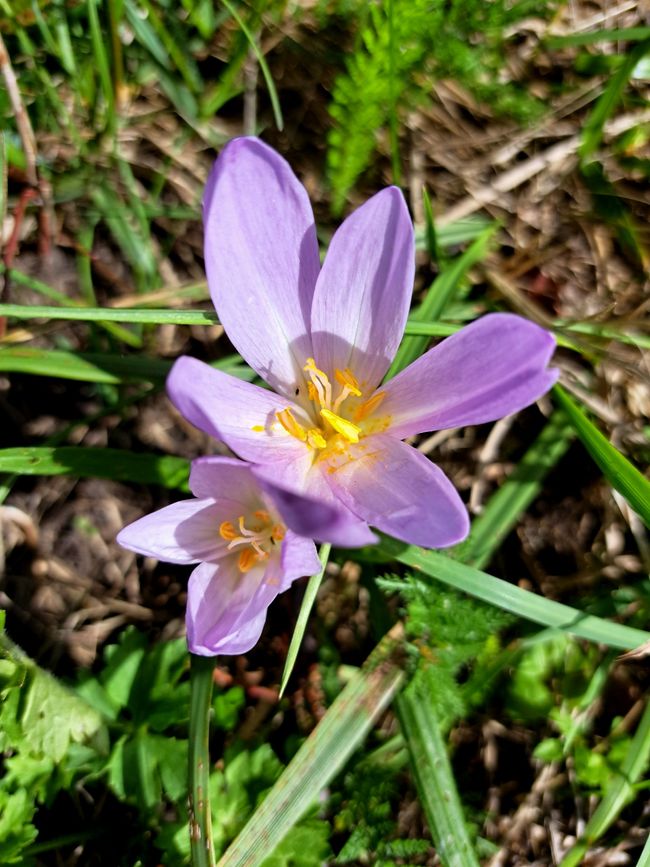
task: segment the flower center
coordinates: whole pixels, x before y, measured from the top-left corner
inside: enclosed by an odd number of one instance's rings
[[[273,546],[284,539],[285,533],[285,527],[279,523],[274,524],[268,512],[264,510],[257,510],[252,514],[253,521],[250,527],[246,527],[244,516],[239,516],[236,527],[232,521],[223,521],[219,527],[219,535],[230,544],[226,548],[231,549],[241,548],[238,558],[238,567],[242,573],[246,573],[258,563],[268,559]]]
[[[303,370],[308,376],[307,386],[309,398],[313,405],[313,416],[317,423],[311,427],[305,426],[298,421],[289,407],[276,413],[277,420],[289,434],[315,450],[322,450],[337,442],[345,447],[349,444],[358,443],[363,433],[361,424],[380,404],[386,395],[382,392],[375,392],[368,400],[360,401],[363,396],[357,379],[349,368],[342,370],[336,369],[334,376],[339,393],[334,397],[333,386],[327,374],[317,367],[314,358],[308,358]]]

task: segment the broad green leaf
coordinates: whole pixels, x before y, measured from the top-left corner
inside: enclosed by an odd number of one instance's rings
[[[293,632],[283,672],[280,690],[280,697],[282,696],[292,672],[302,641],[312,607],[324,575],[331,548],[330,544],[323,544],[320,549],[319,556],[321,567],[320,571],[309,579],[302,602],[301,607]]]
[[[94,477],[145,484],[156,484],[173,489],[188,490],[189,462],[182,458],[141,453],[109,448],[71,447],[19,447],[0,450],[0,473],[14,473],[28,475],[70,475],[84,477]]]
[[[408,747],[413,774],[431,833],[436,843],[436,852],[444,867],[480,867],[474,852],[467,832],[466,823],[447,751],[447,747],[443,739],[434,703],[426,688],[426,677],[435,677],[435,668],[420,670],[405,690],[397,696],[395,704],[400,725]]]
[[[554,386],[553,395],[556,401],[564,411],[586,449],[612,486],[626,499],[633,510],[639,515],[646,525],[650,528],[650,481],[626,458],[612,445],[561,387]]]
[[[404,680],[403,665],[404,647],[401,627],[397,626],[383,639],[360,670],[356,672],[300,749],[266,798],[219,862],[219,867],[243,867],[262,863],[265,856],[270,856],[288,832],[317,801],[320,792],[330,783],[356,748],[363,740],[378,716],[392,700]]]
[[[590,615],[566,605],[543,597],[481,571],[453,560],[450,556],[439,552],[406,545],[396,540],[383,537],[378,552],[418,571],[420,579],[426,576],[443,582],[486,602],[541,625],[562,630],[583,638],[617,648],[633,649],[650,640],[650,633]]]

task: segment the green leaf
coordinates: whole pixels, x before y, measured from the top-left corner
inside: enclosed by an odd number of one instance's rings
[[[320,549],[319,556],[321,567],[320,571],[309,579],[301,605],[300,611],[293,632],[283,672],[279,696],[282,696],[292,672],[300,648],[311,610],[324,575],[331,548],[330,544],[323,544]]]
[[[376,718],[392,700],[404,680],[403,665],[404,648],[401,628],[396,627],[380,643],[361,669],[351,679],[295,756],[276,784],[220,861],[220,867],[240,867],[261,862],[264,856],[271,854],[293,826],[317,801],[319,794],[332,780],[367,734]]]
[[[618,817],[623,809],[634,797],[636,784],[644,774],[650,762],[650,702],[646,702],[644,713],[622,763],[619,772],[615,773],[606,793],[588,822],[581,837],[573,848],[568,852],[560,863],[560,867],[577,867],[582,864],[589,848],[602,836]]]
[[[607,84],[603,93],[583,126],[582,140],[579,150],[580,159],[584,162],[594,154],[601,142],[605,123],[612,114],[617,104],[621,99],[630,78],[637,64],[650,50],[650,39],[645,39],[631,49]]]
[[[329,840],[331,833],[331,828],[327,822],[315,818],[305,820],[293,828],[275,850],[271,856],[263,861],[260,867],[313,867],[313,865],[326,863],[332,854]]]
[[[82,477],[94,477],[145,484],[157,484],[163,487],[188,491],[189,462],[182,458],[141,453],[109,448],[77,447],[58,447],[9,448],[0,450],[0,473],[15,473],[27,475],[70,475]]]
[[[625,497],[632,509],[639,515],[646,525],[650,528],[650,483],[633,464],[624,457],[603,435],[561,387],[555,385],[552,395],[564,411],[583,444],[612,486]]]
[[[143,381],[148,381],[158,385],[163,385],[172,366],[173,361],[140,355],[118,355],[107,353],[82,353],[26,347],[0,347],[0,371],[33,375],[50,376],[79,381],[109,384],[119,384]],[[215,368],[250,382],[255,376],[254,371],[242,364],[239,356],[231,355],[213,364]]]
[[[590,615],[566,605],[543,597],[481,571],[453,560],[449,555],[406,545],[396,540],[382,537],[378,552],[389,559],[394,559],[418,571],[421,581],[426,575],[518,616],[544,626],[559,629],[589,640],[624,649],[633,649],[650,640],[650,633]]]
[[[444,867],[480,867],[474,852],[467,832],[466,823],[446,747],[442,736],[434,702],[427,689],[427,677],[435,677],[435,668],[419,671],[403,693],[396,698],[396,707],[398,718],[410,753],[411,766],[422,805],[433,837],[436,842],[436,852]]]
[[[25,864],[23,851],[36,837],[38,832],[31,823],[36,807],[26,791],[21,789],[17,792],[10,794],[0,789],[0,863],[7,865],[14,864]]]

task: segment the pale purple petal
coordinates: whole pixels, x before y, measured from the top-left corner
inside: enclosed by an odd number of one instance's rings
[[[302,410],[288,399],[219,371],[202,362],[184,355],[176,361],[167,379],[167,391],[172,402],[185,418],[201,430],[225,442],[233,451],[246,460],[263,463],[279,460],[290,460],[306,453],[307,447],[284,430],[276,419],[276,412],[291,407],[296,417],[300,419]]]
[[[219,536],[218,529],[222,521],[232,519],[232,512],[227,503],[218,503],[205,499],[190,499],[174,503],[139,519],[122,529],[117,537],[118,543],[129,550],[167,562],[187,564],[216,559],[225,555],[225,541]]]
[[[455,544],[465,538],[470,527],[467,512],[454,487],[441,470],[417,450],[385,434],[372,435],[349,448],[349,460],[343,460],[327,478],[336,494],[355,512],[372,526],[408,543],[430,548],[441,548]]]
[[[271,467],[255,467],[253,471],[262,488],[272,501],[286,526],[300,536],[345,547],[359,547],[377,542],[377,538],[369,529],[366,523],[362,521],[341,503],[332,497],[330,487],[325,485],[316,492],[312,486],[312,496],[306,496],[277,483],[277,477],[283,478],[283,474],[276,465]],[[311,474],[315,474],[319,471],[314,469]]]
[[[555,348],[555,339],[550,333],[531,322],[513,314],[493,314],[483,317],[442,342],[419,358],[382,388],[387,395],[376,413],[390,421],[390,435],[402,438],[426,431],[473,425],[495,420],[528,406],[549,390],[558,377],[558,370],[546,368]]]
[[[278,592],[285,592],[295,580],[317,574],[322,568],[313,540],[297,535],[288,529],[281,548],[280,583]],[[270,576],[269,571],[267,571],[266,582]]]
[[[223,149],[209,177],[204,199],[205,258],[208,281],[216,311],[231,341],[252,368],[274,388],[288,395],[292,393],[306,358],[312,355],[309,331],[311,302],[319,269],[319,254],[313,215],[307,194],[286,161],[271,148],[257,138],[240,138],[232,141]]]
[[[315,291],[311,319],[312,340],[316,365],[331,376],[335,370],[349,368],[358,380],[364,393],[369,393],[378,385],[394,357],[403,333],[412,295],[414,271],[414,248],[413,227],[402,193],[395,187],[389,187],[374,196],[352,214],[341,226],[332,239]]]
[[[235,458],[216,456],[208,456],[192,460],[189,482],[190,489],[196,497],[222,500],[229,500],[237,514],[251,512],[260,507],[260,488],[252,472],[251,465]]]
[[[186,619],[188,647],[191,652],[200,655],[235,654],[249,651],[258,640],[264,624],[267,608],[275,594],[264,604],[252,605],[253,601],[261,584],[265,568],[259,567],[243,575],[237,567],[236,557],[229,557],[217,564],[202,563],[192,573],[189,580]]]

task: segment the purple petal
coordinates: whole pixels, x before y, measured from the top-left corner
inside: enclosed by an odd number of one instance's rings
[[[546,368],[555,348],[554,336],[533,323],[513,314],[493,314],[483,317],[442,342],[419,358],[382,388],[386,395],[377,414],[389,418],[391,435],[402,438],[426,431],[458,427],[492,421],[522,409],[537,400],[551,387],[558,377],[558,370]]]
[[[313,215],[307,194],[286,161],[257,138],[240,138],[232,141],[223,149],[210,175],[204,196],[205,258],[208,281],[216,311],[231,341],[245,359],[272,387],[285,394],[293,394],[294,384],[302,379],[301,370],[307,357],[312,355],[309,328],[311,302],[320,265]]]
[[[349,368],[358,380],[364,393],[370,393],[380,382],[394,356],[403,333],[412,294],[414,271],[414,249],[413,226],[400,189],[389,187],[372,197],[343,223],[332,239],[315,291],[311,319],[312,339],[316,364],[331,376],[336,369]]]
[[[167,562],[186,564],[219,558],[226,553],[224,540],[218,534],[219,525],[225,520],[232,520],[232,508],[226,503],[215,503],[211,500],[201,499],[190,499],[172,504],[137,520],[121,530],[117,537],[118,543],[129,550]]]
[[[290,407],[298,418],[303,411],[288,399],[219,371],[198,360],[184,356],[176,361],[167,379],[167,389],[170,399],[185,418],[201,430],[223,441],[243,459],[261,463],[283,460],[290,460],[307,452],[307,446],[287,433],[276,420],[275,412]]]
[[[313,540],[297,535],[289,529],[283,541],[281,551],[281,568],[279,592],[285,592],[295,580],[317,574],[321,570],[321,565]]]
[[[284,476],[276,467],[260,467],[252,469],[261,486],[273,502],[286,526],[300,536],[345,547],[359,547],[376,542],[377,538],[369,529],[366,523],[362,521],[341,503],[332,498],[330,487],[323,484],[318,490],[310,489],[313,496],[305,496],[276,483],[276,478]]]
[[[385,434],[376,434],[349,448],[349,458],[327,476],[334,491],[346,505],[366,521],[384,532],[409,543],[431,548],[441,548],[455,544],[465,538],[469,529],[468,515],[462,501],[451,483],[440,469],[417,450]]]
[[[258,640],[264,625],[268,605],[277,594],[275,589],[267,598],[257,593],[263,582],[264,568],[260,566],[243,575],[238,569],[236,558],[230,557],[217,564],[202,563],[192,573],[189,580],[186,616],[187,637],[189,650],[197,655],[238,654],[250,650]]]
[[[221,501],[228,500],[241,511],[248,512],[260,508],[261,493],[259,485],[252,472],[251,465],[235,458],[216,456],[208,456],[192,460],[189,482],[190,489],[196,497],[217,499]]]

